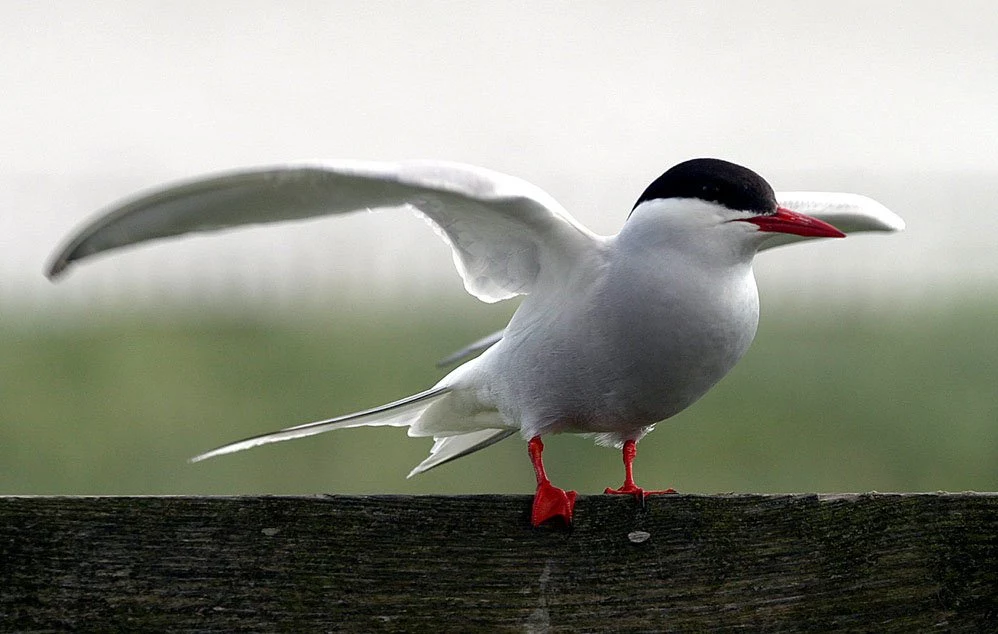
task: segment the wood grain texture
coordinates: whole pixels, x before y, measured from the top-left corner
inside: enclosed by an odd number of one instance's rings
[[[406,497],[0,497],[0,631],[553,631],[721,631],[738,628],[787,631],[998,631],[998,494],[866,495],[680,495],[651,498],[643,509],[632,498],[603,496],[580,497],[573,530],[530,528],[528,496]]]

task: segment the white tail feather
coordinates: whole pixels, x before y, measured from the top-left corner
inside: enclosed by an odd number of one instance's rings
[[[437,387],[375,408],[334,418],[288,428],[256,436],[228,444],[191,458],[190,462],[197,462],[210,458],[240,451],[262,445],[311,436],[335,430],[363,426],[408,426],[424,411],[438,399],[451,391],[446,387]]]
[[[413,476],[492,445],[516,433],[516,430],[500,429],[484,429],[463,434],[443,437],[436,437],[430,455],[410,472],[407,477],[411,478]]]

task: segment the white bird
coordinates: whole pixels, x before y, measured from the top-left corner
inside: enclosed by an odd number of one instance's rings
[[[424,215],[449,245],[466,290],[486,303],[526,295],[505,330],[476,343],[458,355],[482,354],[457,367],[430,389],[376,408],[273,432],[228,444],[193,458],[193,462],[270,443],[356,426],[407,426],[409,436],[434,438],[431,454],[408,475],[414,475],[484,448],[517,433],[527,441],[537,483],[532,512],[534,526],[556,517],[571,522],[576,493],[552,486],[542,464],[542,436],[564,432],[591,434],[599,444],[622,448],[625,470],[624,486],[606,492],[631,494],[643,500],[648,493],[635,484],[631,473],[636,443],[657,424],[690,406],[722,378],[746,352],[756,332],[760,307],[751,263],[757,251],[795,241],[862,231],[900,231],[905,225],[899,217],[871,199],[855,194],[801,192],[776,194],[764,179],[747,168],[717,159],[693,159],[670,168],[644,190],[617,236],[598,236],[580,224],[546,192],[522,180],[485,169],[456,163],[415,161],[393,163],[326,161],[230,172],[175,185],[115,205],[74,234],[54,258],[47,274],[54,278],[78,259],[135,243],[192,232],[377,208],[405,207]]]

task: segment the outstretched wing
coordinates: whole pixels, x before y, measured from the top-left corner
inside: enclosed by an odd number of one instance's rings
[[[161,189],[115,205],[76,232],[56,254],[46,274],[54,278],[75,261],[105,251],[160,238],[254,224],[294,220],[366,209],[408,207],[425,215],[452,249],[455,263],[469,292],[488,303],[530,292],[541,272],[571,261],[569,257],[596,237],[571,217],[551,196],[529,183],[507,175],[464,164],[426,161],[387,163],[355,161],[323,161],[231,172],[199,179]]]
[[[899,216],[871,198],[858,194],[831,192],[777,192],[776,196],[779,205],[793,211],[807,215],[829,223],[847,235],[865,231],[893,232],[902,231],[905,227],[905,222]],[[758,250],[766,249],[807,239],[796,235],[776,233],[771,236]]]

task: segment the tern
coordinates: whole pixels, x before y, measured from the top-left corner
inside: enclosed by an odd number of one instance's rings
[[[725,376],[746,352],[756,333],[760,305],[752,265],[758,251],[795,241],[842,237],[851,232],[903,230],[902,219],[874,200],[857,194],[814,192],[776,193],[766,180],[749,169],[720,159],[700,158],[679,163],[654,180],[638,198],[617,235],[600,237],[578,222],[546,192],[523,180],[479,167],[439,161],[368,162],[351,160],[304,162],[223,173],[169,186],[111,206],[75,233],[55,255],[46,274],[53,279],[78,259],[132,244],[188,233],[379,208],[407,208],[425,217],[453,251],[453,259],[468,292],[487,303],[525,295],[506,328],[460,352],[456,358],[473,356],[429,389],[379,407],[248,438],[195,456],[193,462],[266,444],[359,426],[406,426],[410,436],[434,438],[430,455],[410,472],[410,477],[518,434],[526,441],[537,482],[530,520],[536,526],[555,519],[571,524],[576,493],[553,486],[542,462],[543,436],[565,432],[592,435],[598,444],[620,448],[625,468],[624,485],[605,492],[643,497],[652,493],[635,484],[632,467],[638,441],[660,423],[690,406]]]

